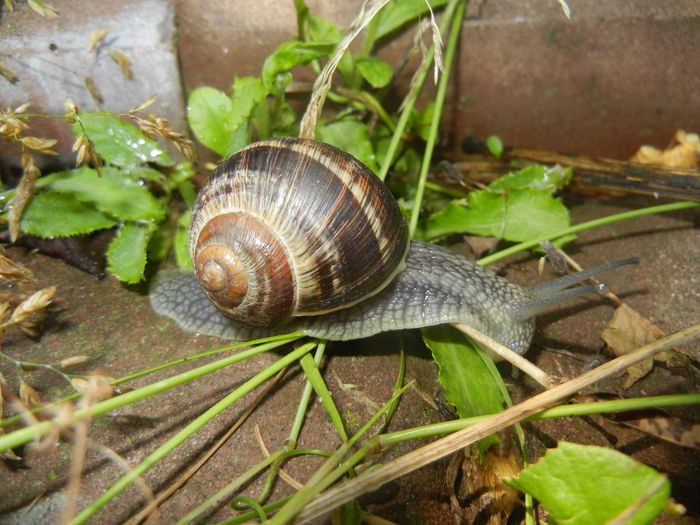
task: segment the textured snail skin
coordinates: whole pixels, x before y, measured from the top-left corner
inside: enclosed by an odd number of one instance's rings
[[[477,265],[460,255],[433,244],[412,241],[410,246],[404,270],[382,291],[351,307],[318,316],[294,318],[284,326],[273,328],[251,327],[228,319],[209,302],[192,273],[174,270],[159,273],[151,289],[150,298],[155,313],[168,316],[175,320],[183,330],[230,340],[241,341],[293,331],[300,331],[312,336],[333,340],[348,340],[366,337],[382,332],[457,322],[468,324],[481,331],[521,354],[528,349],[534,330],[534,318],[524,318],[532,299],[526,290],[503,279],[490,270]]]

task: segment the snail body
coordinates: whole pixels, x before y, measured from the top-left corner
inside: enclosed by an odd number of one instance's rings
[[[149,298],[156,313],[173,317],[184,330],[239,341],[294,331],[331,340],[356,339],[387,331],[459,322],[470,325],[520,353],[527,351],[534,331],[534,314],[564,298],[591,291],[591,287],[567,288],[592,275],[631,261],[624,261],[573,274],[526,290],[457,254],[437,245],[409,240],[406,222],[386,186],[366,166],[339,149],[311,139],[277,138],[252,144],[222,162],[199,194],[193,210],[189,246],[195,272],[161,271],[153,284]]]

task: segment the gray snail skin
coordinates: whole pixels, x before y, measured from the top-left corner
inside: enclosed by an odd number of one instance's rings
[[[554,303],[595,290],[594,286],[569,287],[589,277],[636,260],[617,261],[526,289],[511,283],[462,256],[437,245],[409,240],[407,225],[393,196],[372,171],[344,151],[316,140],[285,137],[256,142],[223,161],[197,196],[190,228],[189,249],[195,273],[171,269],[159,272],[151,288],[150,301],[156,313],[173,318],[183,330],[240,341],[295,331],[330,340],[358,339],[382,332],[458,322],[468,324],[521,354],[528,349],[533,335],[535,314]]]

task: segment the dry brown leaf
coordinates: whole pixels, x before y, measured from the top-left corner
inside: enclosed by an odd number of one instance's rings
[[[90,94],[98,103],[103,104],[104,100],[101,94],[93,80],[89,76],[85,76],[83,80],[85,86]]]
[[[515,477],[521,472],[521,466],[519,460],[508,448],[497,445],[488,450],[482,459],[475,453],[456,454],[448,467],[447,481],[450,492],[451,505],[455,513],[461,517],[464,523],[472,523],[479,517],[481,523],[492,525],[505,523],[512,512],[521,501],[518,491],[502,482],[503,478]],[[487,517],[488,521],[481,521]]]
[[[71,369],[79,366],[83,364],[91,359],[89,355],[78,355],[65,358],[59,361],[59,366],[64,369]]]
[[[36,165],[33,157],[24,146],[21,158],[23,169],[23,174],[13,196],[9,201],[7,206],[9,210],[8,217],[8,228],[10,232],[11,241],[15,242],[19,235],[20,231],[19,223],[24,209],[34,193],[34,184],[40,173]]]
[[[664,150],[660,150],[652,146],[647,145],[641,146],[631,159],[633,161],[648,164],[654,164],[668,167],[689,168],[697,168],[699,164],[700,154],[700,137],[694,133],[687,133],[682,130],[678,130],[674,137],[674,142]]]
[[[109,28],[103,28],[92,29],[90,36],[89,51],[95,50],[99,43],[102,42],[109,32]]]
[[[133,73],[131,67],[131,62],[129,58],[121,52],[114,50],[107,50],[107,54],[112,58],[119,68],[122,74],[129,80],[133,80]]]
[[[625,414],[621,414],[616,417],[617,421],[624,424],[669,442],[691,448],[700,449],[700,424],[692,422],[668,415],[660,411],[651,411],[650,415],[646,417],[637,415],[630,416]]]
[[[666,336],[665,332],[649,320],[625,304],[623,304],[617,308],[613,317],[607,328],[602,331],[601,336],[608,346],[612,349],[617,357],[628,353],[639,347]],[[624,384],[624,388],[628,388],[651,371],[653,367],[653,360],[648,360],[626,369],[627,378]],[[659,353],[654,360],[666,363],[670,366],[681,366],[685,361],[684,357],[672,351]]]
[[[31,136],[27,136],[20,139],[20,142],[28,148],[33,150],[37,150],[45,154],[55,154],[57,153],[49,149],[57,143],[57,139],[47,139],[36,137]]]
[[[23,380],[21,380],[19,392],[20,398],[27,406],[32,407],[36,407],[41,405],[41,400],[37,391],[34,389]]]
[[[18,79],[18,77],[8,69],[1,63],[0,64],[0,75],[1,75],[7,80],[11,83],[16,83]]]

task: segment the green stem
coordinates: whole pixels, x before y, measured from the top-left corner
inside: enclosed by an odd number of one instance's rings
[[[73,418],[77,419],[92,418],[118,408],[135,402],[168,389],[244,360],[256,355],[281,346],[294,339],[294,338],[272,342],[240,352],[228,357],[180,374],[106,400],[86,408],[74,411]],[[7,450],[40,438],[61,424],[57,419],[50,419],[0,436],[0,451]]]
[[[659,213],[682,210],[700,206],[700,203],[683,201],[675,203],[668,204],[649,207],[613,215],[581,223],[548,235],[539,237],[530,241],[522,242],[479,260],[477,264],[486,265],[502,259],[511,255],[537,246],[542,242],[548,240],[554,240],[564,236],[588,229],[590,229],[623,220]]]
[[[101,509],[112,499],[126,488],[135,480],[220,413],[282,369],[302,357],[316,345],[315,341],[304,345],[284,356],[275,363],[262,371],[229,394],[203,413],[169,440],[157,449],[115,483],[87,507],[74,517],[70,524],[76,525],[84,522]]]
[[[381,180],[385,179],[391,166],[397,157],[400,149],[399,144],[407,127],[410,116],[419,94],[424,84],[433,61],[434,53],[434,47],[432,44],[428,49],[418,69],[414,75],[409,91],[403,101],[401,114],[380,169],[378,175]],[[446,9],[440,25],[440,33],[445,32],[456,8],[463,0],[451,0]]]
[[[444,70],[440,78],[436,95],[431,124],[422,161],[421,171],[416,189],[412,211],[409,223],[409,236],[413,237],[418,223],[425,186],[432,159],[432,155],[435,145],[444,103],[451,70],[459,38],[464,10],[466,6],[466,0],[459,2],[454,15],[450,19],[451,25],[445,57],[445,63]]]
[[[284,449],[280,449],[267,457],[223,488],[214,494],[177,522],[177,525],[182,525],[193,522],[199,515],[208,509],[218,504],[248,481],[252,479],[269,466],[283,457]]]
[[[563,405],[550,408],[525,419],[525,421],[532,421],[564,417],[592,415],[643,409],[696,404],[700,404],[700,394],[680,394],[676,395],[656,396],[650,397]],[[377,436],[375,446],[382,448],[388,447],[406,441],[451,433],[486,419],[492,415],[483,415],[438,423]]]

